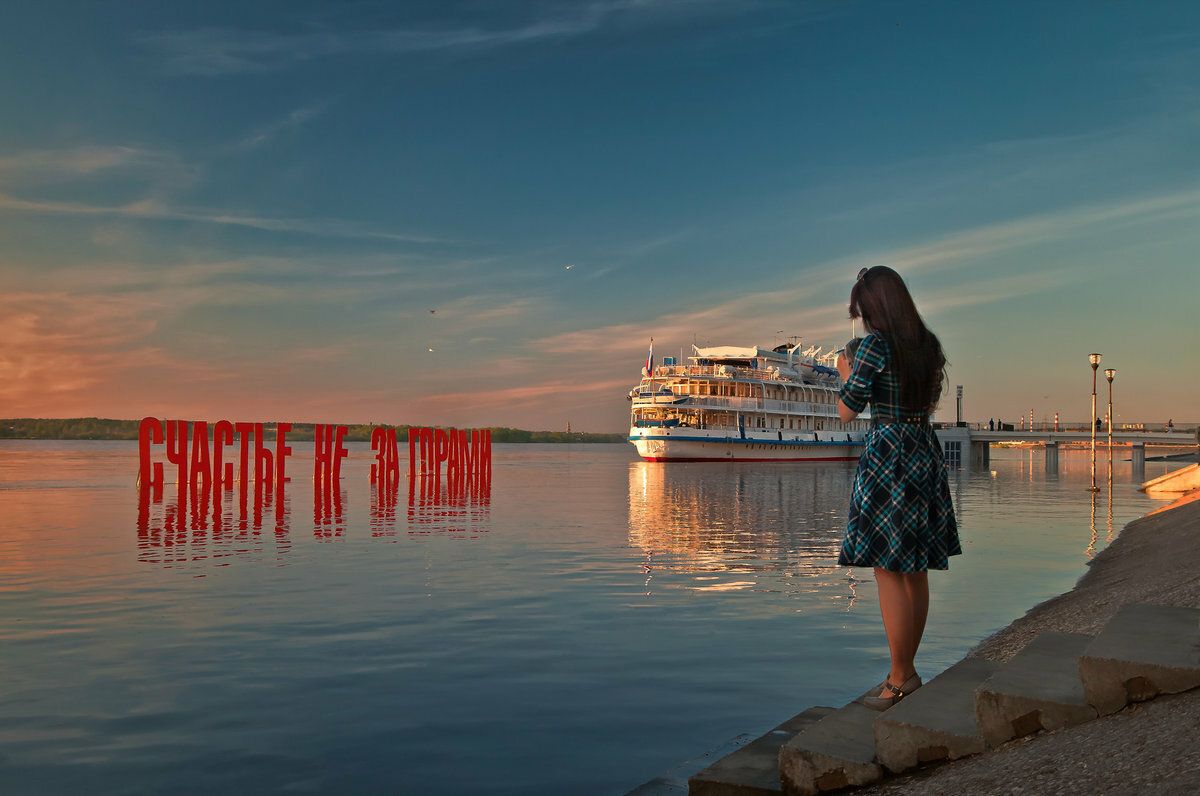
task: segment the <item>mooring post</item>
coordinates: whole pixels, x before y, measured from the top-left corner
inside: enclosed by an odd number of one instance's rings
[[[974,440],[970,442],[971,452],[971,464],[973,468],[986,468],[990,466],[990,443],[987,441],[978,441]]]
[[[1145,443],[1134,442],[1132,446],[1131,458],[1133,471],[1136,476],[1140,476],[1144,474],[1145,466]]]
[[[1057,473],[1059,462],[1059,449],[1057,441],[1048,441],[1045,445],[1045,463],[1047,473]]]

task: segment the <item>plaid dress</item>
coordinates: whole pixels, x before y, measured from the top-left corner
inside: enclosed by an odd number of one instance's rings
[[[863,338],[853,358],[850,377],[841,385],[840,398],[847,407],[860,413],[870,401],[876,422],[867,435],[854,480],[847,527],[838,561],[840,565],[874,567],[900,572],[917,572],[929,569],[948,569],[948,557],[962,553],[941,448],[926,414],[901,409],[899,380],[890,366],[891,350],[886,337],[873,333]],[[887,422],[887,419],[921,416],[923,423]]]

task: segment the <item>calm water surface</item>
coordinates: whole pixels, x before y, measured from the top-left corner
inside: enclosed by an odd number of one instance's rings
[[[178,521],[174,486],[139,519],[136,442],[2,442],[0,460],[0,792],[178,792],[620,793],[743,732],[762,732],[809,705],[844,703],[886,674],[887,656],[870,572],[835,566],[853,465],[838,463],[644,463],[629,445],[495,445],[490,499],[463,506],[408,505],[406,478],[396,508],[377,503],[367,478],[369,450],[353,443],[343,480],[341,521],[313,506],[310,444],[298,443],[282,505],[240,506],[236,492],[215,510],[222,523]],[[945,572],[931,574],[932,615],[917,667],[929,676],[951,664],[987,634],[1073,583],[1122,526],[1155,505],[1135,490],[1126,453],[1118,453],[1110,491],[1100,462],[1101,493],[1092,502],[1086,453],[1062,452],[1058,474],[1046,475],[1041,451],[993,451],[990,470],[950,474],[964,551]],[[1170,467],[1150,462],[1147,479]]]

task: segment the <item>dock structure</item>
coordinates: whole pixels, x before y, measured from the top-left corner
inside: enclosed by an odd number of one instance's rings
[[[1014,430],[992,430],[973,428],[966,425],[940,427],[936,430],[947,464],[953,467],[965,466],[970,469],[987,468],[990,464],[990,446],[994,443],[1042,443],[1045,447],[1046,467],[1049,472],[1057,471],[1061,444],[1066,443],[1084,443],[1092,441],[1090,431]],[[1125,430],[1112,432],[1113,443],[1132,444],[1131,461],[1135,472],[1144,470],[1146,446],[1195,446],[1190,433],[1176,433]],[[1103,444],[1107,444],[1107,434]]]

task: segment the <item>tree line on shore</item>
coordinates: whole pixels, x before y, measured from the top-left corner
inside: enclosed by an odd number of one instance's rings
[[[0,439],[69,440],[137,440],[140,421],[97,418],[58,419],[12,418],[0,420]],[[584,442],[589,443],[625,442],[625,434],[552,431],[534,431],[505,427],[490,427],[492,442],[544,443]],[[408,429],[420,426],[379,424],[345,424],[347,428],[346,440],[370,442],[372,428],[396,428],[398,440],[407,442]],[[294,441],[313,441],[315,423],[293,423],[287,439]],[[272,433],[276,423],[264,423],[265,431]]]

